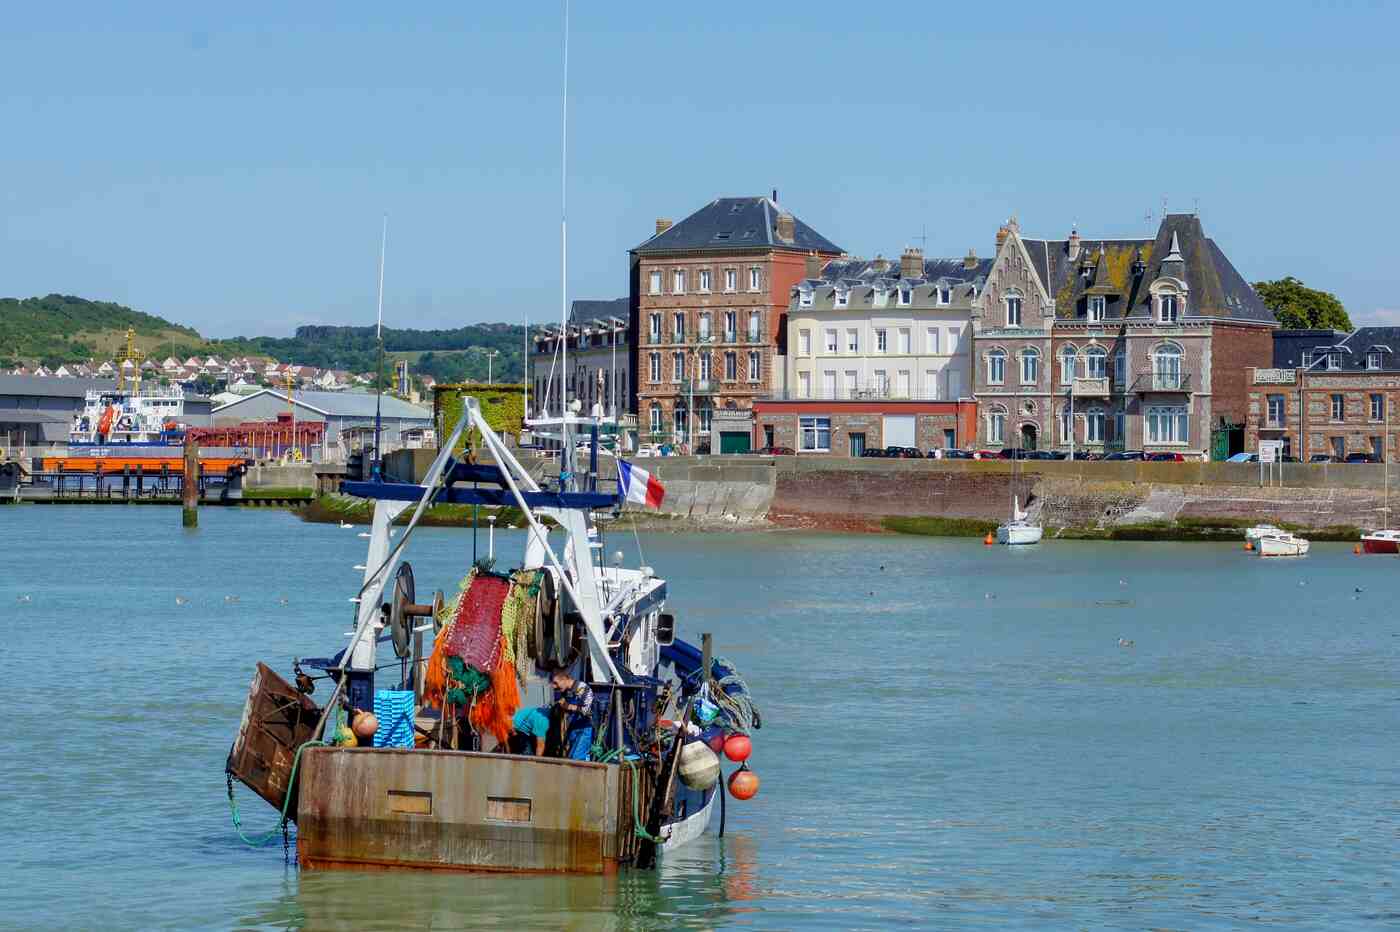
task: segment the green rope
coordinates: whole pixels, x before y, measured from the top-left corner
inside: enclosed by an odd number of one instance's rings
[[[278,827],[256,840],[250,838],[243,832],[240,813],[234,796],[232,775],[228,775],[228,796],[234,828],[242,841],[250,846],[259,847],[267,845],[278,835],[284,832],[288,817],[288,810],[291,800],[291,787],[294,786],[302,752],[308,747],[329,746],[325,741],[313,740],[300,745],[295,754],[290,776],[287,784],[288,788],[281,810],[281,817]]]
[[[624,759],[620,762],[632,769],[633,779],[633,793],[632,797],[634,814],[634,835],[654,843],[661,844],[662,840],[651,835],[647,831],[639,811],[640,783],[640,770],[635,761]]]

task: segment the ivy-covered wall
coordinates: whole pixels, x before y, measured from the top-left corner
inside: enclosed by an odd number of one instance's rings
[[[505,384],[457,383],[434,385],[434,413],[439,436],[444,442],[461,415],[463,397],[468,395],[477,398],[488,424],[499,434],[518,436],[523,427],[524,413],[524,384]],[[474,430],[463,435],[454,452],[459,452],[467,445],[474,446],[480,441]]]

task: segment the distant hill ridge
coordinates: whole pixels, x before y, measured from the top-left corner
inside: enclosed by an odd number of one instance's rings
[[[284,362],[359,372],[374,372],[378,349],[373,326],[304,325],[297,328],[293,337],[241,337],[213,340],[204,338],[195,329],[117,304],[55,294],[40,298],[0,298],[0,366],[10,367],[23,362],[40,362],[49,367],[96,358],[109,358],[124,345],[126,329],[135,330],[137,346],[150,357],[205,355],[266,355]],[[524,327],[512,324],[484,323],[449,329],[384,328],[387,368],[396,353],[410,358],[413,371],[444,381],[485,380],[488,373],[487,352],[497,351],[490,371],[497,381],[522,379]]]

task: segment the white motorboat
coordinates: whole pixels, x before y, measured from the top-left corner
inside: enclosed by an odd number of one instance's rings
[[[1043,535],[1043,527],[1028,522],[1026,513],[1019,508],[1019,502],[1018,498],[1013,498],[1012,520],[997,527],[995,540],[1000,544],[1015,545],[1035,544],[1039,543]]]
[[[1258,539],[1256,547],[1260,556],[1302,556],[1308,553],[1310,544],[1307,540],[1287,532],[1265,534]]]

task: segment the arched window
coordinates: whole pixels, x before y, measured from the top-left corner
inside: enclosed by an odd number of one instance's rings
[[[1021,384],[1033,384],[1037,382],[1038,378],[1040,353],[1034,347],[1028,347],[1021,352]]]
[[[1107,377],[1107,352],[1103,347],[1091,346],[1085,350],[1087,379],[1103,379]]]
[[[1119,347],[1114,354],[1114,369],[1113,380],[1118,386],[1122,387],[1126,381],[1126,354],[1123,348]]]
[[[673,428],[678,440],[685,440],[688,432],[688,412],[682,403],[676,407],[673,412]]]
[[[998,385],[1003,384],[1005,380],[1005,374],[1006,354],[1004,350],[998,348],[987,352],[987,380],[989,384]]]
[[[1012,291],[1005,296],[1006,327],[1020,327],[1022,323],[1022,297],[1018,292]]]
[[[1085,434],[1086,441],[1090,443],[1101,443],[1105,441],[1106,414],[1103,408],[1095,406],[1090,408],[1085,416],[1086,429]]]
[[[1070,408],[1067,404],[1061,406],[1058,413],[1057,419],[1059,426],[1059,438],[1062,443],[1069,443],[1072,430]]]
[[[1152,355],[1153,387],[1158,390],[1176,390],[1182,388],[1184,383],[1182,367],[1182,349],[1175,344],[1165,343],[1155,348]]]
[[[653,402],[650,407],[650,429],[653,434],[659,434],[662,430],[662,409],[659,403]]]
[[[990,443],[1004,443],[1007,414],[1004,407],[997,405],[991,408],[987,416],[987,438]]]
[[[1062,383],[1071,383],[1075,377],[1077,350],[1073,345],[1064,345],[1060,351],[1060,379]]]
[[[1166,285],[1157,293],[1157,319],[1160,324],[1176,324],[1184,313],[1184,297],[1172,285]]]

